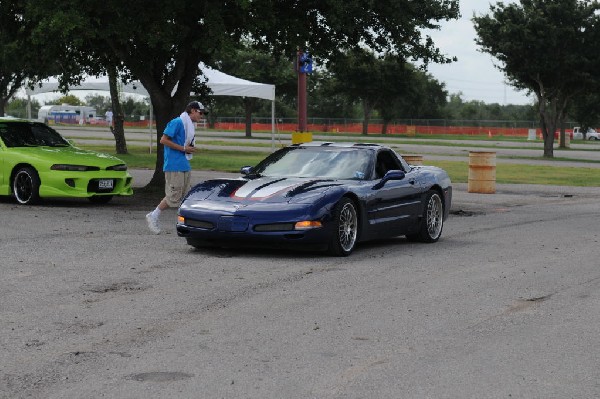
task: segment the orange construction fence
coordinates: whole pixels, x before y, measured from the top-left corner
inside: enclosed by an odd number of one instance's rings
[[[415,134],[424,135],[473,135],[479,136],[484,135],[492,137],[499,136],[528,137],[530,128],[504,127],[464,126],[443,126],[421,125],[395,124],[388,124],[385,134],[414,136]],[[318,124],[309,124],[307,126],[307,131],[313,133],[326,132],[328,133],[361,134],[363,130],[363,123]],[[211,128],[213,129],[227,131],[245,131],[246,125],[241,122],[217,122]],[[297,131],[297,123],[279,123],[275,126],[277,131],[285,133],[292,133]],[[271,123],[253,123],[251,126],[253,132],[264,131],[271,131],[272,128]],[[381,134],[383,126],[381,123],[372,123],[368,125],[368,134]],[[146,120],[133,122],[125,120],[124,125],[130,127],[147,128],[149,122]],[[541,129],[536,129],[536,137],[540,137]]]
[[[386,134],[415,135],[415,134],[426,135],[442,135],[446,134],[459,135],[473,135],[528,137],[529,128],[491,127],[453,126],[428,126],[400,125],[392,124],[387,127]],[[314,133],[322,132],[335,133],[352,133],[361,134],[363,130],[363,126],[359,123],[353,124],[308,124],[307,130]],[[224,123],[216,123],[213,129],[222,130],[229,130],[234,131],[245,130],[245,124],[241,123],[226,122]],[[291,123],[277,124],[277,130],[281,132],[293,132],[297,130],[297,124]],[[271,131],[271,124],[261,123],[252,123],[252,131]],[[368,129],[368,134],[382,134],[382,124],[369,124]],[[539,128],[535,134],[539,136]]]

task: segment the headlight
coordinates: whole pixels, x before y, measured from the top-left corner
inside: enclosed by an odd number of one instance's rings
[[[101,169],[99,167],[91,166],[80,165],[58,164],[53,164],[50,169],[52,170],[67,171],[82,171],[80,172],[89,171],[97,171]]]
[[[125,164],[118,164],[120,165],[116,165],[108,167],[107,170],[122,171],[126,171],[127,169],[127,165]]]

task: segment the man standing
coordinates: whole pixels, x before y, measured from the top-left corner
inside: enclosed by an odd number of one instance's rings
[[[195,122],[199,122],[205,113],[203,105],[196,100],[188,104],[184,112],[178,117],[170,121],[167,125],[160,140],[164,147],[164,159],[163,170],[165,174],[165,196],[154,210],[146,215],[148,226],[153,233],[157,234],[161,232],[158,222],[161,211],[171,207],[177,207],[190,188],[191,167],[189,161],[196,150],[194,146]]]
[[[113,130],[113,113],[111,109],[109,108],[106,113],[105,116],[107,124],[112,133]]]

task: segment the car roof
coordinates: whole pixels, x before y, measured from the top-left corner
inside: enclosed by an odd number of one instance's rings
[[[352,148],[365,148],[372,149],[385,148],[389,148],[380,144],[372,143],[366,143],[344,142],[332,142],[315,141],[311,142],[297,144],[293,144],[292,147],[329,147]]]

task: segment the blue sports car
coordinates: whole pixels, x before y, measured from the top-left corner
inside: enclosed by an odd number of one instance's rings
[[[241,171],[243,176],[237,179],[218,179],[204,181],[193,187],[183,200],[178,211],[177,233],[193,247],[254,245],[325,250],[336,256],[348,256],[359,242],[404,235],[410,240],[432,243],[438,241],[451,206],[452,188],[448,174],[438,167],[410,165],[389,147],[373,144],[313,142],[288,146],[271,154],[255,167],[243,167]]]

